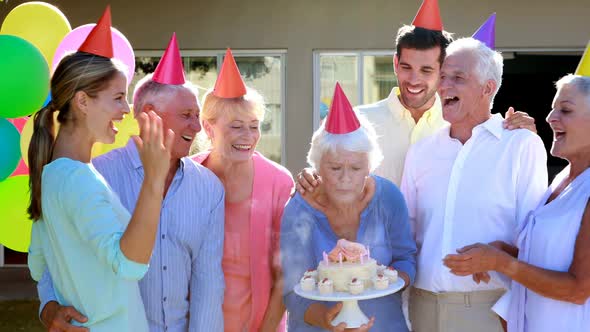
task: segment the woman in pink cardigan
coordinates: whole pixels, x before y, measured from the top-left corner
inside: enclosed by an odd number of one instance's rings
[[[256,91],[245,87],[229,49],[214,90],[206,95],[201,114],[202,125],[211,145],[210,150],[196,155],[192,159],[214,172],[225,187],[225,229],[223,267],[226,287],[223,306],[225,331],[285,331],[283,316],[285,310],[279,285],[275,281],[280,280],[279,239],[281,219],[284,207],[294,186],[290,171],[254,151],[261,135],[259,127],[264,115],[264,106],[262,98]]]

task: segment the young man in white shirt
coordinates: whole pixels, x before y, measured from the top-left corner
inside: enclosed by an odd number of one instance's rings
[[[489,242],[501,239],[509,243],[514,243],[522,222],[544,192],[547,184],[546,153],[541,139],[529,130],[505,130],[500,114],[491,114],[493,100],[501,85],[503,61],[501,55],[473,38],[466,38],[450,43],[441,72],[438,92],[442,102],[443,119],[450,123],[431,136],[414,144],[407,153],[401,188],[408,205],[410,220],[418,247],[417,278],[410,297],[410,317],[415,332],[450,331],[456,332],[479,331],[503,331],[500,322],[490,309],[509,286],[509,281],[496,274],[459,277],[451,274],[441,261],[445,256],[468,244],[476,242]],[[503,316],[507,308],[500,306],[494,309]]]

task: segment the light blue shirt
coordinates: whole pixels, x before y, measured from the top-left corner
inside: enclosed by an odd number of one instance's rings
[[[222,184],[212,172],[188,158],[183,158],[163,202],[158,233],[148,272],[139,284],[151,332],[169,331],[223,331],[223,315],[222,308],[224,289],[224,282],[221,262],[223,254],[224,192]],[[95,158],[93,164],[120,197],[122,203],[130,212],[134,210],[143,179],[143,167],[134,143],[130,141],[125,147]],[[42,307],[50,298],[51,294],[43,282],[38,287]]]
[[[335,246],[339,239],[332,229],[325,215],[311,206],[297,193],[289,202],[285,208],[281,226],[281,261],[284,280],[283,296],[289,313],[288,318],[289,332],[312,331],[321,331],[321,329],[307,324],[304,320],[304,315],[309,305],[315,302],[296,295],[293,291],[294,286],[298,283],[306,270],[315,269],[323,257],[323,252],[329,253]],[[411,235],[407,210],[403,196],[395,185],[386,179],[376,176],[372,176],[376,183],[375,193],[369,204],[361,214],[356,241],[370,247],[371,256],[379,263],[407,273],[413,284],[415,273],[416,245]],[[359,301],[359,306],[367,316],[376,318],[372,331],[408,332],[402,310],[401,291],[394,294],[376,299]],[[330,307],[336,302],[323,302]]]
[[[54,286],[51,292],[54,299],[66,306],[74,306],[84,315],[88,317],[88,322],[80,325],[90,327],[92,332],[129,331],[148,331],[147,322],[137,282],[146,272],[149,266],[129,261],[120,250],[120,239],[130,219],[130,215],[110,189],[103,177],[96,171],[92,165],[65,158],[60,158],[44,166],[42,177],[42,218],[33,224],[31,243],[29,250],[28,263],[33,279],[39,281],[47,268],[53,277]]]

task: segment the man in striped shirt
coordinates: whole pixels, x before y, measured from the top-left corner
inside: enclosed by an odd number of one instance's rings
[[[137,84],[134,95],[134,113],[154,111],[161,117],[164,127],[175,132],[171,166],[167,179],[158,232],[148,271],[139,284],[143,301],[151,332],[170,331],[223,331],[223,315],[222,308],[224,289],[223,273],[221,263],[223,247],[224,205],[224,190],[221,183],[211,171],[187,158],[191,143],[201,128],[199,121],[199,108],[196,89],[189,83],[176,85],[160,83],[149,74]],[[133,140],[129,140],[127,145],[94,159],[93,164],[119,196],[123,204],[131,213],[138,197],[143,177],[142,163]],[[87,329],[73,326],[72,319],[81,322],[86,320],[75,308],[62,306],[57,302],[50,276],[47,271],[37,286],[41,303],[41,320],[52,331],[87,331]]]

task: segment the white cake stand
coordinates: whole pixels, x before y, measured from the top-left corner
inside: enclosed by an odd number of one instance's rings
[[[343,322],[346,323],[347,328],[357,328],[369,321],[367,317],[362,311],[358,305],[358,301],[383,297],[395,293],[404,287],[404,281],[402,278],[398,278],[396,282],[390,284],[388,288],[383,290],[369,289],[358,295],[353,295],[349,293],[341,292],[337,292],[327,295],[320,294],[317,288],[310,292],[306,292],[302,290],[300,284],[297,284],[294,288],[294,292],[300,296],[308,299],[320,301],[343,302],[343,306],[342,309],[333,321],[331,322],[334,327]]]

